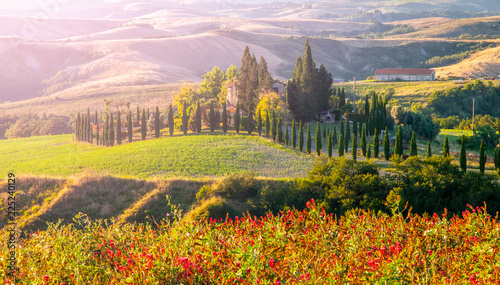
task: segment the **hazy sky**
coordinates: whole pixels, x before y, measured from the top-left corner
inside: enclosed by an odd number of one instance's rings
[[[46,7],[64,5],[69,3],[74,4],[71,2],[77,2],[81,3],[85,1],[65,0],[0,0],[0,9],[38,9]],[[107,3],[112,3],[121,2],[124,0],[89,0],[94,6],[96,2]]]

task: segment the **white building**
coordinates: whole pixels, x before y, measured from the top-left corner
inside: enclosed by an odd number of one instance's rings
[[[435,81],[435,71],[431,69],[402,68],[385,68],[383,69],[377,69],[375,72],[375,80],[387,81],[394,80],[417,81]]]

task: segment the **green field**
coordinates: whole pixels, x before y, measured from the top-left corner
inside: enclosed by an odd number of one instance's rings
[[[119,176],[141,178],[166,177],[179,177],[192,178],[215,177],[252,170],[259,176],[276,178],[287,177],[302,177],[311,169],[313,161],[312,157],[262,139],[255,136],[241,135],[206,134],[196,135],[168,137],[144,141],[140,141],[107,148],[81,143],[72,142],[72,135],[36,137],[0,141],[0,162],[2,173],[12,172],[18,174],[46,175],[63,177],[87,171],[97,171]]]

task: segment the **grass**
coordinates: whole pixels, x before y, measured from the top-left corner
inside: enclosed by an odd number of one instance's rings
[[[62,176],[77,174],[87,169],[119,176],[139,178],[167,177],[185,177],[192,178],[215,177],[252,170],[259,176],[276,178],[304,176],[312,166],[313,158],[255,136],[215,133],[217,134],[194,134],[183,136],[166,137],[105,148],[87,144],[72,142],[72,135],[36,137],[0,141],[0,164],[4,173]]]

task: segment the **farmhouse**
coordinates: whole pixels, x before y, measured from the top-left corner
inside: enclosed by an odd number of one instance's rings
[[[431,69],[402,68],[384,68],[382,69],[377,69],[375,72],[375,80],[380,80],[385,81],[394,80],[419,81],[435,81],[435,71]]]

